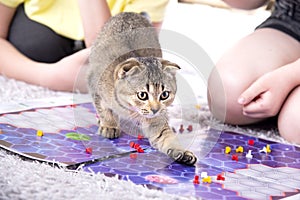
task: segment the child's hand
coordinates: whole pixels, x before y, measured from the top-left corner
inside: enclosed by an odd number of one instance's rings
[[[86,49],[84,49],[64,58],[50,66],[52,68],[49,80],[49,88],[56,90],[67,91],[71,91],[80,90],[81,92],[85,92],[87,91],[85,79],[85,70],[87,66],[88,56],[89,56],[90,48]]]
[[[265,118],[275,116],[279,111],[288,94],[293,88],[289,81],[289,77],[286,75],[284,67],[278,69],[268,73],[262,76],[258,79],[244,91],[238,99],[238,103],[242,105],[243,114],[246,116],[256,118]]]

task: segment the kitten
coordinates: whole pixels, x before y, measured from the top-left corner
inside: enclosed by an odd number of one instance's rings
[[[167,108],[173,102],[176,92],[176,71],[181,68],[176,64],[163,59],[161,50],[156,31],[148,20],[140,14],[125,12],[113,17],[105,24],[98,36],[92,48],[89,60],[90,68],[88,71],[88,87],[99,118],[99,134],[109,139],[118,138],[120,135],[120,119],[123,118],[127,119],[138,120],[141,125],[144,136],[148,138],[151,145],[172,158],[177,161],[189,165],[193,165],[197,160],[196,156],[191,152],[184,149],[176,142],[176,137],[172,130],[168,125]]]

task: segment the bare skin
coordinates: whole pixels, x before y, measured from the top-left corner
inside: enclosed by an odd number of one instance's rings
[[[277,30],[268,28],[264,28],[255,31],[241,40],[227,52],[223,56],[216,64],[216,70],[213,71],[209,79],[208,90],[208,99],[212,113],[217,118],[229,124],[243,125],[250,124],[278,115],[278,126],[280,134],[287,140],[300,144],[300,128],[299,124],[300,116],[300,108],[299,104],[300,94],[299,86],[300,82],[299,76],[300,70],[300,46],[299,42],[288,35]]]
[[[35,85],[39,85],[53,90],[66,91],[76,91],[87,92],[87,89],[84,76],[78,76],[79,73],[83,73],[87,65],[88,56],[90,51],[90,47],[97,34],[102,26],[111,16],[106,0],[91,0],[87,5],[84,0],[78,0],[82,20],[84,29],[86,49],[84,49],[62,59],[55,63],[47,63],[37,62],[25,56],[16,49],[7,39],[10,24],[16,10],[16,9],[8,7],[0,3],[0,64],[0,74]],[[157,22],[153,24],[158,30],[161,26],[161,22]]]

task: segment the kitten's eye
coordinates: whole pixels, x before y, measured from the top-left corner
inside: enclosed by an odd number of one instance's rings
[[[161,94],[160,99],[161,100],[166,100],[169,96],[170,93],[167,91],[165,91]]]
[[[138,91],[137,96],[140,100],[146,101],[144,100],[148,100],[148,96],[147,92],[139,92]]]

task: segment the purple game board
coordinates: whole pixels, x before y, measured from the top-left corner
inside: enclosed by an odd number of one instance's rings
[[[148,140],[124,133],[119,139],[109,140],[96,134],[97,130],[95,112],[91,103],[84,103],[76,105],[47,107],[2,114],[0,116],[0,147],[29,158],[49,162],[53,162],[70,169],[75,169],[79,167],[88,172],[103,173],[109,176],[118,175],[119,179],[131,181],[147,187],[178,195],[200,197],[204,199],[222,199],[226,200],[249,199],[277,199],[289,196],[300,195],[300,147],[272,142],[240,134],[211,129],[206,131],[203,145],[193,145],[191,150],[199,151],[209,146],[207,153],[201,155],[199,160],[194,167],[186,166],[173,162],[170,158],[150,147]],[[206,172],[211,177],[212,183],[203,183],[201,179],[199,184],[192,183],[196,174],[200,176],[202,172]],[[140,145],[146,153],[137,153],[135,149],[130,147],[130,142],[134,142]],[[272,151],[268,153],[260,152],[266,145],[270,145]],[[230,146],[233,151],[229,154],[224,154],[225,146]],[[235,149],[241,145],[244,149],[244,153],[235,153]],[[183,133],[177,133],[189,137],[193,132],[184,131]],[[249,149],[254,157],[250,159],[245,156]],[[44,134],[41,138],[36,135],[37,130],[42,130]],[[217,180],[217,176],[221,174],[226,180]],[[233,153],[237,155],[238,161],[232,160]],[[86,152],[86,148],[92,148],[92,154]],[[249,145],[248,140],[253,140],[255,145]],[[180,127],[174,127],[176,131]]]

